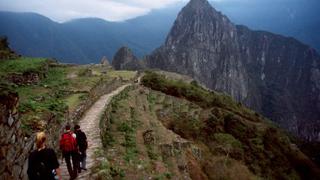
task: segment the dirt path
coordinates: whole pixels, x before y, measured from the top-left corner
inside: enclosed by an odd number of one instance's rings
[[[103,96],[97,101],[95,103],[86,113],[79,122],[80,125],[82,130],[86,133],[89,147],[87,151],[87,171],[83,171],[79,175],[77,179],[81,179],[85,180],[86,179],[90,179],[89,177],[91,172],[91,168],[92,168],[96,161],[94,156],[94,152],[100,148],[102,148],[102,146],[100,134],[100,126],[99,128],[100,117],[103,112],[103,111],[106,106],[110,101],[112,97],[118,94],[128,86],[131,84],[127,84],[122,86],[110,93]],[[64,162],[59,164],[61,164],[61,169],[62,179],[65,180],[69,179],[69,175],[67,171],[66,163]]]

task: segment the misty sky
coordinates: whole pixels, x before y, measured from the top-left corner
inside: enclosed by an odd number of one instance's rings
[[[63,22],[74,19],[89,17],[95,17],[104,19],[110,21],[121,21],[134,18],[148,13],[154,9],[159,9],[177,5],[180,7],[190,0],[0,0],[0,11],[27,12],[35,12],[48,17],[54,21]],[[269,11],[269,16],[273,14],[270,10],[276,9],[280,6],[286,7],[286,6],[290,7],[294,3],[298,5],[298,8],[304,10],[308,13],[307,5],[308,6],[314,9],[320,9],[320,7],[314,8],[314,5],[319,6],[319,0],[210,0],[215,6],[217,8],[227,14],[236,14],[240,17],[248,16],[253,16],[252,12],[256,12],[253,14],[258,14],[262,11]],[[286,8],[285,11],[292,11],[290,13],[293,17],[295,12]]]
[[[96,17],[111,21],[120,21],[133,18],[142,15],[146,14],[153,9],[163,8],[167,6],[186,1],[187,0],[0,0],[0,10],[3,11],[26,12],[35,12],[46,16],[58,22],[62,22],[77,18],[90,17]]]
[[[110,21],[121,21],[134,18],[135,17],[147,14],[149,12],[153,9],[157,9],[164,8],[168,6],[173,5],[180,3],[185,3],[190,0],[0,0],[0,11],[27,12],[35,12],[46,16],[55,21],[64,22],[72,19],[88,17],[96,17],[104,19]],[[246,1],[249,0],[210,0],[218,3],[221,2]]]

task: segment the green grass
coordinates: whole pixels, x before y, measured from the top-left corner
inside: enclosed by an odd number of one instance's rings
[[[108,74],[109,76],[114,78],[116,77],[120,77],[124,80],[129,80],[133,79],[136,75],[136,72],[134,71],[112,71],[108,72]]]
[[[7,75],[5,74],[12,73],[22,73],[30,71],[34,71],[38,72],[41,71],[46,62],[46,60],[42,58],[19,58],[21,59],[12,60],[8,60],[0,61],[0,76]]]
[[[242,149],[243,147],[242,148],[242,143],[238,140],[234,138],[231,134],[221,133],[217,133],[213,135],[215,136],[214,137],[217,142],[225,148],[227,149],[238,148]]]
[[[197,104],[202,107],[208,107],[217,106],[222,107],[226,106],[226,105],[223,100],[224,96],[218,95],[214,92],[210,92],[206,90],[194,83],[190,84],[186,83],[186,82],[167,79],[165,76],[156,74],[157,73],[150,72],[146,72],[146,74],[143,78],[142,81],[143,85],[144,85],[151,88],[152,89],[160,91],[170,95],[182,98],[186,98],[188,100]],[[234,106],[233,104],[230,105]]]
[[[66,73],[65,68],[57,67],[53,68],[51,68],[48,70],[47,77],[43,80],[41,81],[41,85],[44,87],[55,89],[66,89],[69,84],[69,82],[66,78]]]
[[[87,77],[83,76],[84,77],[77,77],[73,79],[70,80],[70,85],[69,83],[70,90],[77,91],[89,91],[102,80],[102,78],[98,76]]]
[[[86,94],[84,93],[76,93],[78,94],[73,94],[67,97],[65,100],[66,105],[70,108],[68,109],[72,109],[71,110],[78,106],[82,100],[82,97]]]

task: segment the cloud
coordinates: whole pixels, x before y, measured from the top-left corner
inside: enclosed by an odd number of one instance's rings
[[[121,21],[133,18],[142,15],[146,14],[154,9],[162,8],[174,3],[183,2],[187,0],[26,0],[0,0],[0,10],[4,11],[25,12],[35,12],[46,16],[58,22],[62,22],[77,18],[92,17],[96,17],[111,21]]]

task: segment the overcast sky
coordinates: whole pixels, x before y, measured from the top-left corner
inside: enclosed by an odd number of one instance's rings
[[[46,16],[58,22],[62,22],[77,18],[90,17],[96,17],[111,21],[121,21],[133,18],[142,15],[146,14],[153,9],[157,9],[161,8],[181,2],[184,2],[188,0],[0,0],[0,10],[3,11],[26,12],[35,12]],[[222,0],[215,0],[220,1]]]

